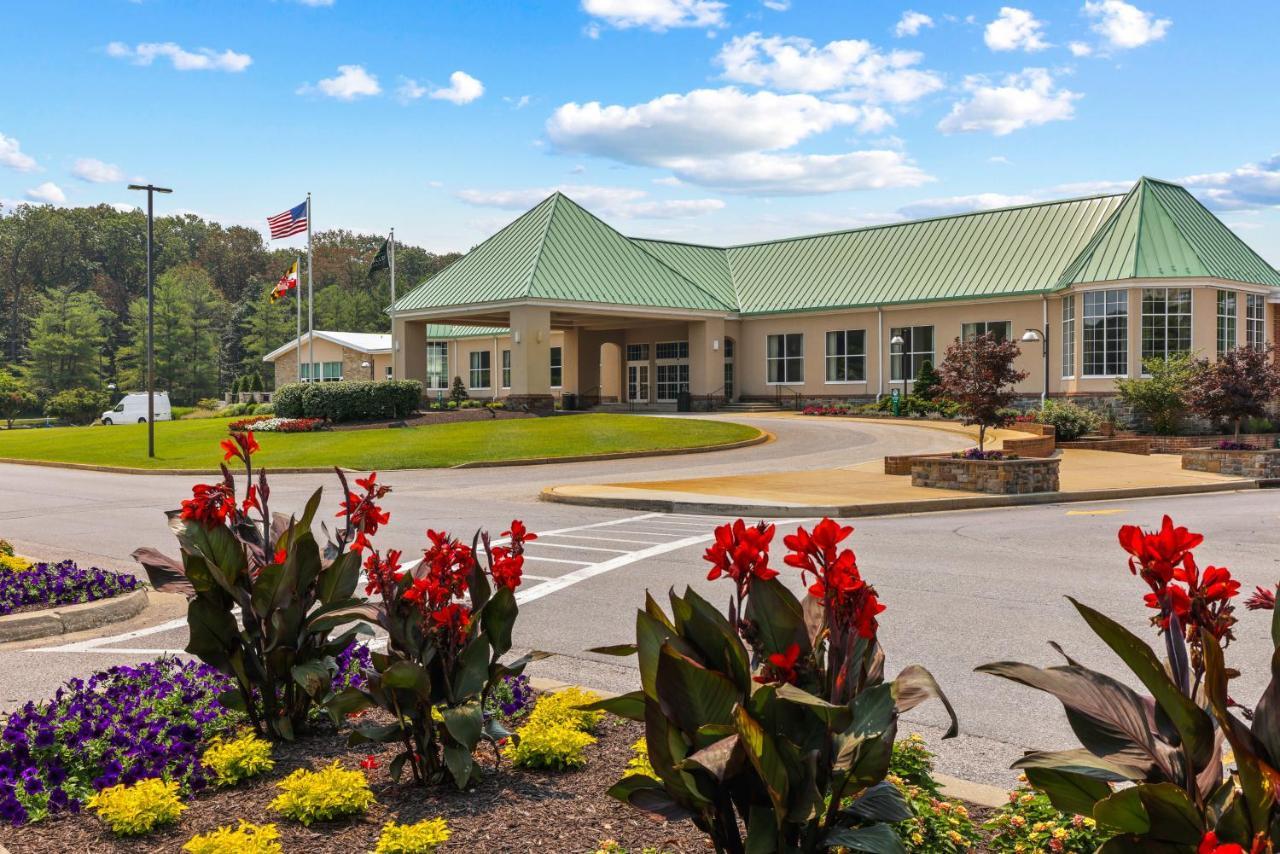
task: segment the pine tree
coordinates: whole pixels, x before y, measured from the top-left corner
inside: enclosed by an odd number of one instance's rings
[[[460,376],[455,376],[450,391],[450,399],[456,404],[460,405],[462,401],[467,400],[469,396],[468,392]]]
[[[941,384],[941,379],[930,360],[924,360],[921,364],[918,374],[914,381],[912,392],[914,396],[926,401],[935,399],[939,395]]]
[[[40,298],[28,341],[29,359],[26,369],[28,378],[44,394],[80,387],[97,387],[101,382],[101,371],[107,339],[106,330],[107,312],[100,298],[95,293],[55,291]]]

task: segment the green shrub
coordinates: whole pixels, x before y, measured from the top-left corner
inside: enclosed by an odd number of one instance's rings
[[[260,404],[253,405],[250,415],[272,415],[275,411],[274,405],[270,403],[262,403]]]
[[[50,397],[45,406],[45,414],[50,417],[60,419],[76,425],[90,424],[99,417],[111,404],[107,393],[81,387],[64,390]]]
[[[265,773],[274,767],[271,744],[252,733],[246,733],[228,741],[216,736],[202,756],[202,762],[206,769],[212,772],[215,783],[220,786],[233,786],[246,779]]]
[[[291,383],[283,386],[274,394],[274,414],[287,418],[323,418],[333,422],[386,418],[402,418],[416,410],[421,402],[422,388],[418,381],[343,381],[327,383]]]
[[[375,854],[431,854],[436,851],[438,846],[448,841],[452,834],[444,818],[422,820],[416,823],[407,825],[389,822],[384,825],[376,845]]]
[[[927,749],[921,736],[914,734],[894,745],[887,779],[900,790],[912,808],[913,816],[893,825],[894,831],[909,852],[959,854],[973,850],[981,840],[981,835],[963,802],[942,797],[939,784],[933,777],[933,755]]]
[[[1098,429],[1101,422],[1100,417],[1093,412],[1070,402],[1063,402],[1050,399],[1046,401],[1042,409],[1035,413],[1037,422],[1055,427],[1055,439],[1062,441],[1073,441]]]
[[[452,402],[457,405],[469,398],[467,390],[459,375],[454,377],[449,395]]]
[[[599,701],[599,696],[592,692],[570,687],[553,693],[545,694],[538,699],[526,723],[508,745],[506,753],[517,767],[538,768],[557,770],[580,767],[586,763],[584,750],[597,741],[589,732],[603,717],[603,711],[582,709],[578,707]]]
[[[182,851],[186,854],[282,854],[283,849],[278,841],[279,835],[275,824],[256,825],[240,820],[238,827],[223,826],[214,831],[196,835],[183,846]]]
[[[1116,385],[1120,398],[1142,418],[1154,433],[1165,435],[1176,434],[1188,409],[1188,398],[1190,386],[1197,371],[1197,364],[1190,354],[1176,354],[1165,358],[1150,358],[1143,361],[1143,377],[1116,380]]]
[[[179,801],[179,787],[176,781],[167,781],[157,778],[148,778],[131,785],[118,785],[103,789],[89,799],[88,805],[117,836],[136,836],[148,833],[156,827],[177,821],[186,806]]]
[[[332,764],[318,771],[303,769],[296,770],[277,785],[281,792],[270,804],[270,808],[307,826],[316,821],[323,821],[363,814],[375,800],[364,773],[357,770],[344,770],[336,759]]]
[[[912,395],[924,401],[931,401],[941,393],[941,379],[930,360],[923,360],[913,386]]]

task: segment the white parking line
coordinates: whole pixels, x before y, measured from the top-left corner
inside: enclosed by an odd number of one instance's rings
[[[556,534],[554,535],[544,535],[540,538],[540,542],[544,536],[554,536],[573,539],[577,539],[593,541],[610,542],[631,543],[645,545],[652,545],[651,541],[647,540],[640,540],[612,537],[600,537],[576,534]]]
[[[527,560],[534,560],[552,563],[576,565],[583,566],[590,565],[591,561],[583,561],[554,558],[533,555],[526,552],[523,557]]]
[[[583,551],[606,552],[610,553],[623,554],[627,553],[627,549],[613,549],[590,546],[584,546],[573,544],[549,543],[540,539],[536,542],[526,543],[526,556],[528,548],[539,547],[569,549],[577,551]]]

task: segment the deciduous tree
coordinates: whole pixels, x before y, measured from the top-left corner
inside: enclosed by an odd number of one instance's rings
[[[1267,414],[1267,406],[1280,396],[1280,364],[1277,364],[1275,348],[1269,344],[1261,348],[1245,346],[1222,353],[1215,362],[1201,361],[1190,385],[1188,398],[1193,409],[1202,416],[1213,419],[1226,419],[1234,422],[1236,440],[1238,443],[1243,419],[1247,417],[1261,417]]]
[[[991,332],[962,341],[958,338],[949,346],[940,369],[943,393],[958,404],[960,413],[965,417],[965,424],[979,426],[978,448],[983,451],[986,429],[1008,423],[1005,411],[1015,399],[1014,385],[1028,376],[1027,372],[1015,369],[1014,362],[1021,351],[1015,342],[999,341]]]

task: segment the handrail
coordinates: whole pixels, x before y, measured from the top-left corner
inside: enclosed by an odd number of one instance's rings
[[[584,392],[578,395],[579,401],[579,408],[585,409],[589,406],[599,405],[601,398],[599,393],[602,389],[602,384],[598,384],[588,389]],[[590,404],[587,401],[594,399],[595,402]]]
[[[792,410],[799,410],[803,391],[798,391],[792,387],[785,385],[777,385],[775,388],[775,405],[782,407],[782,391],[785,390],[792,395]]]
[[[713,402],[716,394],[725,390],[726,386],[722,384],[720,387],[707,394],[706,399],[707,410],[710,411],[713,409]]]

